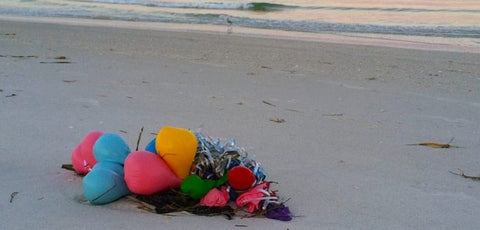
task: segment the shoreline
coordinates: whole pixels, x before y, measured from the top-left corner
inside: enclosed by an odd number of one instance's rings
[[[339,44],[360,45],[421,50],[476,53],[480,53],[480,42],[474,42],[469,38],[453,38],[431,37],[380,34],[340,33],[313,33],[263,29],[239,27],[233,27],[213,25],[193,24],[166,23],[160,22],[146,22],[142,21],[138,22],[131,21],[109,20],[95,19],[52,17],[18,16],[14,16],[0,15],[0,20],[7,21],[42,23],[66,25],[71,25],[99,27],[121,28],[142,30],[167,31],[201,33],[211,33],[237,36],[267,38],[273,39],[292,40],[306,41]]]

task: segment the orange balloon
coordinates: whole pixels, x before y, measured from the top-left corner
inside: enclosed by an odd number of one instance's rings
[[[190,131],[186,129],[175,127],[165,126],[158,132],[156,140],[155,145],[158,155],[163,158],[163,159],[178,178],[182,180],[188,176],[190,172],[190,168],[194,159],[196,153],[198,142],[194,134]]]

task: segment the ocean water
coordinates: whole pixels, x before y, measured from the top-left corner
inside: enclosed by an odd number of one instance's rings
[[[298,31],[318,33],[364,33],[425,36],[480,39],[480,0],[352,0],[276,0],[261,2],[249,0],[0,0],[0,15],[65,17],[110,20],[145,21],[154,22],[226,25],[292,31]]]

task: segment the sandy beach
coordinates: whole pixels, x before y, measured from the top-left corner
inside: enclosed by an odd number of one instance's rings
[[[306,39],[274,39],[264,35],[240,35],[235,27],[232,34],[224,30],[201,32],[194,30],[147,29],[130,22],[130,26],[114,26],[85,23],[81,25],[52,23],[28,20],[4,20],[0,21],[0,229],[317,229],[476,229],[480,224],[480,182],[464,178],[448,171],[475,176],[480,175],[480,53],[475,49],[438,45],[428,51],[421,45],[409,46],[383,40],[387,45],[377,46],[360,41],[337,43]],[[94,206],[84,200],[81,184],[82,178],[59,167],[69,162],[72,150],[88,131],[95,130],[118,133],[134,148],[141,126],[146,127],[139,147],[144,147],[159,129],[166,125],[186,128],[220,138],[234,138],[263,164],[270,179],[279,182],[275,187],[296,217],[290,222],[256,218],[203,217],[183,214],[164,216],[139,211],[132,202],[121,200],[104,206]],[[425,146],[408,145],[423,142],[448,143],[459,148],[436,149]]]

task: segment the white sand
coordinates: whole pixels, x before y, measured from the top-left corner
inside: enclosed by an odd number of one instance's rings
[[[0,182],[0,229],[237,229],[236,224],[246,225],[251,229],[474,229],[480,226],[478,215],[480,208],[480,183],[448,173],[461,167],[468,175],[480,175],[480,53],[428,51],[305,41],[280,40],[220,33],[207,33],[64,25],[0,20]],[[214,137],[233,138],[265,165],[269,179],[280,182],[277,187],[282,198],[292,198],[287,204],[297,217],[291,223],[258,218],[226,220],[222,217],[177,216],[167,217],[142,212],[124,200],[103,206],[91,206],[82,197],[81,178],[59,167],[64,163],[69,163],[71,151],[89,130],[99,130],[118,133],[134,148],[140,126],[145,126],[142,148],[164,124],[199,130]],[[447,142],[454,137],[452,144],[463,148],[437,149],[406,144],[422,142]],[[70,64],[52,64],[57,56],[66,56]],[[272,123],[271,118],[285,119],[285,123]],[[10,194],[17,193],[10,204]],[[266,105],[264,100],[277,106]]]

